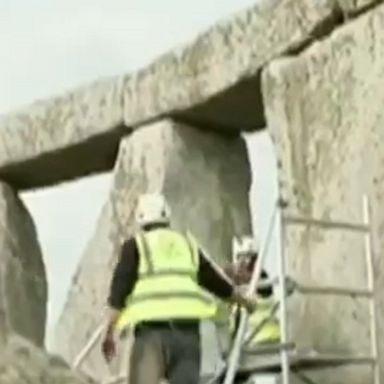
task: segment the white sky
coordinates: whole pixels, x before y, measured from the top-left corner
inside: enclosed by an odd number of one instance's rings
[[[218,20],[253,4],[256,0],[108,0],[0,0],[0,114],[38,99],[51,96],[101,77],[130,72],[144,65],[166,50],[189,40]],[[64,302],[70,279],[83,250],[94,229],[95,223],[109,190],[111,175],[103,175],[57,187],[24,194],[24,198],[35,220],[47,267],[50,292],[49,296],[48,339]],[[252,205],[257,204],[260,238],[264,237],[265,229],[276,192],[275,182],[276,178],[272,146],[267,135],[254,135],[250,140],[251,156],[254,177],[258,187],[252,189]],[[272,268],[273,262],[270,258],[268,265]]]

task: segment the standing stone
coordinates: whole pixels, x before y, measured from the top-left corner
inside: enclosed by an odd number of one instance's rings
[[[8,331],[13,331],[21,335],[39,345],[44,344],[46,313],[47,287],[45,271],[42,255],[33,221],[26,208],[15,192],[10,186],[0,182],[0,305],[0,328],[6,327]]]
[[[0,354],[0,384],[41,384],[45,383],[54,384],[97,384],[85,377],[70,370],[67,364],[56,356],[48,355],[44,351],[25,339],[17,335],[9,335],[7,345],[2,347]]]
[[[383,171],[384,157],[384,88],[381,83],[384,76],[384,5],[334,32],[328,39],[315,44],[296,58],[279,60],[271,64],[263,73],[263,88],[268,124],[275,142],[280,165],[280,185],[282,194],[288,198],[290,211],[323,219],[343,219],[353,222],[362,222],[362,197],[366,192],[371,199],[374,229],[378,247],[375,262],[377,316],[379,332],[377,340],[382,340],[384,333],[384,259],[381,255],[384,250],[384,212],[383,207],[384,175]],[[334,296],[318,297],[297,295],[291,303],[294,307],[290,330],[291,335],[299,345],[341,353],[370,354],[369,314],[367,301],[352,297],[340,298]],[[305,283],[342,285],[357,288],[367,285],[363,236],[340,231],[326,231],[315,228],[289,229],[286,244],[290,273]],[[320,372],[320,383],[373,383],[370,366],[343,370],[332,370]],[[381,374],[384,375],[384,344],[379,341]]]
[[[6,342],[7,338],[8,330],[6,318],[6,313],[3,300],[1,300],[0,303],[0,352],[2,349]],[[1,357],[1,352],[0,353],[0,359]]]
[[[55,347],[57,351],[69,361],[73,360],[102,319],[103,309],[106,302],[112,270],[118,258],[120,247],[124,239],[134,233],[134,212],[138,196],[145,192],[163,192],[170,204],[173,214],[173,226],[180,229],[190,229],[213,258],[220,262],[230,259],[232,235],[250,231],[250,215],[248,207],[248,193],[250,182],[249,167],[245,143],[239,135],[225,137],[203,132],[171,121],[162,121],[140,129],[122,141],[115,170],[114,182],[109,200],[104,209],[97,225],[96,232],[87,249],[74,279],[70,294],[57,328]],[[84,370],[95,374],[100,378],[108,373],[100,355],[100,345],[90,360],[84,364]]]

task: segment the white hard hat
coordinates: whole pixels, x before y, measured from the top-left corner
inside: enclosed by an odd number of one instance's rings
[[[143,195],[139,197],[137,206],[135,214],[135,218],[136,222],[139,226],[144,226],[148,224],[157,223],[162,223],[166,224],[170,222],[170,209],[164,196],[160,194],[156,193],[143,194]]]
[[[253,254],[258,253],[259,249],[259,245],[257,240],[256,238],[252,236],[247,235],[239,238],[234,237],[232,243],[232,248],[234,262],[237,258],[240,254]]]

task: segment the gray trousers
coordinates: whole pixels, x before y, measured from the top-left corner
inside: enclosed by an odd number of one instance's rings
[[[167,379],[170,384],[198,384],[200,372],[200,341],[199,324],[196,322],[188,325],[172,324],[148,325],[139,327],[135,333],[135,338],[130,359],[129,384],[159,384],[162,379]]]

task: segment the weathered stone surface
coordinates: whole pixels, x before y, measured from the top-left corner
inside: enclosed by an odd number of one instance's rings
[[[33,221],[27,210],[20,199],[8,185],[0,182],[0,305],[0,327],[6,326],[8,330],[12,330],[42,346],[44,339],[46,312],[47,289],[45,269]]]
[[[219,261],[228,260],[230,256],[232,235],[250,231],[250,218],[248,206],[248,191],[250,183],[249,167],[244,139],[238,136],[222,137],[168,121],[163,121],[138,130],[122,142],[116,167],[114,181],[109,201],[104,208],[96,229],[95,235],[89,244],[75,277],[64,311],[57,328],[55,350],[71,362],[101,321],[108,291],[112,269],[116,262],[122,241],[134,231],[133,215],[138,194],[148,191],[161,191],[170,202],[173,214],[173,225],[180,229],[190,229],[214,258]],[[101,358],[98,346],[96,351],[88,362],[84,364],[84,370],[102,375],[107,372]]]
[[[333,19],[335,7],[332,1],[289,0],[281,1],[269,1],[260,1],[251,8],[241,13],[229,21],[222,22],[200,36],[191,45],[163,56],[160,60],[131,78],[126,84],[124,105],[125,121],[126,125],[131,126],[151,118],[171,112],[180,114],[182,118],[205,126],[226,129],[249,130],[263,127],[264,117],[259,92],[258,74],[263,65],[273,58],[287,52],[298,48],[313,37],[317,29]]]
[[[113,167],[120,137],[128,131],[122,127],[123,121],[123,102],[122,98],[123,78],[113,78],[100,81],[85,87],[73,91],[65,95],[45,101],[38,101],[25,109],[0,118],[0,177],[18,188],[29,188],[53,184],[65,180],[97,172],[106,171]]]
[[[6,116],[0,121],[0,177],[18,187],[25,189],[47,185],[112,168],[118,139],[128,131],[122,127],[123,120],[127,127],[135,127],[161,116],[174,115],[186,122],[208,129],[225,130],[248,130],[262,128],[264,122],[258,74],[262,66],[272,59],[288,51],[297,49],[313,37],[324,24],[330,23],[336,13],[333,1],[294,0],[274,1],[267,0],[258,4],[235,17],[212,28],[190,45],[165,55],[148,67],[130,76],[104,81],[46,102],[41,102],[17,113]]]
[[[352,15],[363,11],[368,9],[382,2],[382,0],[335,0],[339,5],[343,12],[348,16],[348,15]]]
[[[292,211],[325,219],[345,219],[353,222],[362,221],[361,200],[364,193],[369,194],[373,208],[374,232],[377,238],[378,246],[375,262],[375,276],[377,283],[376,301],[378,306],[379,341],[384,337],[384,299],[381,293],[384,287],[384,258],[380,256],[384,249],[383,178],[384,148],[383,123],[384,88],[381,83],[384,76],[384,5],[333,33],[331,37],[314,45],[297,58],[277,60],[271,63],[263,75],[263,88],[268,124],[275,142],[280,165],[280,181],[282,193],[287,197]],[[305,227],[301,230],[291,228],[288,233],[287,244],[290,273],[307,283],[343,285],[356,288],[366,285],[366,274],[363,237],[359,235]],[[294,309],[291,333],[300,346],[312,346],[321,350],[343,351],[369,354],[369,315],[367,303],[357,298],[315,297],[305,299],[298,296],[291,302]],[[329,377],[322,373],[321,382],[334,383],[367,383],[372,381],[369,370],[361,369],[351,372],[333,371]],[[380,358],[380,370],[384,374],[384,362]],[[378,343],[383,357],[383,342]]]
[[[8,342],[6,346],[1,349],[0,356],[0,380],[1,384],[40,384],[44,383],[57,384],[92,384],[92,381],[74,373],[69,368],[62,360],[57,357],[48,355],[28,341],[18,336],[13,335],[8,337]]]
[[[4,307],[4,302],[2,301],[4,300],[0,301],[0,350],[2,349],[4,344],[5,344],[6,338],[6,336],[9,330],[8,331],[8,327],[6,319],[6,311]]]

